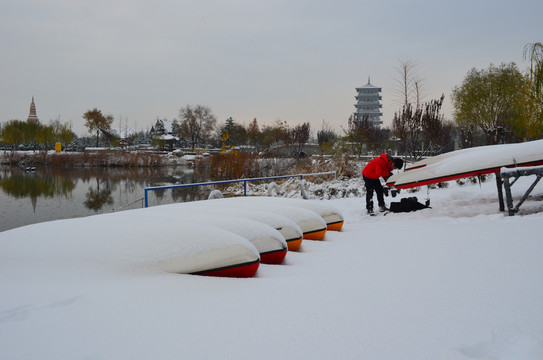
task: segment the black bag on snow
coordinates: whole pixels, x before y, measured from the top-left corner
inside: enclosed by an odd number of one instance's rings
[[[390,202],[390,211],[395,213],[404,212],[408,212],[415,211],[427,208],[429,208],[429,201],[425,204],[419,203],[417,197],[410,197],[406,198],[402,198],[400,202]]]

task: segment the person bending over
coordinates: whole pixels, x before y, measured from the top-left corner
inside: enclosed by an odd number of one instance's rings
[[[366,209],[369,214],[373,214],[373,193],[376,192],[379,209],[382,212],[387,210],[384,200],[384,190],[380,180],[381,176],[386,181],[392,174],[392,169],[401,169],[403,166],[403,160],[400,158],[394,158],[383,152],[380,156],[372,160],[366,165],[362,171],[363,178],[366,190]]]

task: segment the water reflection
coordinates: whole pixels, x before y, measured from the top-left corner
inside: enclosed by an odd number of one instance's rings
[[[17,199],[26,197],[30,197],[34,210],[39,196],[50,198],[55,197],[60,197],[69,198],[75,186],[74,180],[70,178],[64,178],[57,176],[51,175],[47,173],[38,175],[34,172],[27,172],[23,170],[15,169],[3,170],[0,176],[0,186],[5,193]]]
[[[101,182],[97,177],[96,179],[97,188],[89,187],[88,191],[85,196],[87,198],[84,202],[85,207],[96,212],[100,210],[106,205],[111,205],[114,203],[111,195],[112,191],[109,185],[110,182],[106,180],[106,186],[99,187]]]
[[[73,169],[39,168],[34,172],[27,172],[23,169],[4,167],[0,167],[0,231],[32,223],[57,219],[76,217],[108,212],[114,209],[123,208],[128,204],[134,204],[131,208],[143,207],[144,187],[199,182],[210,180],[195,175],[191,169],[186,167],[164,168],[136,168],[132,169],[110,168],[83,168]],[[154,191],[149,205],[154,205],[193,200],[202,198],[202,192],[194,188]]]

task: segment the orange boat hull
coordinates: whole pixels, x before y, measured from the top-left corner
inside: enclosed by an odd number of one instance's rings
[[[301,238],[289,240],[287,240],[287,243],[288,251],[298,251],[300,248],[302,243],[303,237],[301,237]]]
[[[327,224],[327,230],[332,231],[340,231],[344,223],[344,221],[340,221],[336,222]]]
[[[326,229],[323,229],[314,231],[310,232],[307,232],[303,234],[303,238],[305,239],[312,240],[321,240],[324,238],[326,231]]]

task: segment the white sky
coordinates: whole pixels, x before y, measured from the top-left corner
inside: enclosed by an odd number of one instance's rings
[[[464,0],[437,3],[433,1],[335,1],[161,0],[152,1],[100,0],[91,2],[76,0],[0,0],[0,122],[15,119],[26,120],[33,95],[40,120],[46,123],[58,117],[65,122],[71,121],[77,135],[87,134],[82,117],[84,112],[95,107],[115,117],[114,127],[119,128],[119,119],[132,128],[149,128],[158,117],[170,119],[177,117],[181,107],[199,104],[209,106],[221,124],[231,115],[239,124],[248,124],[255,116],[261,124],[270,124],[279,119],[293,126],[309,120],[313,133],[320,129],[324,119],[336,130],[346,126],[348,116],[354,111],[355,87],[366,84],[369,75],[373,84],[383,88],[383,120],[388,127],[397,108],[392,90],[399,60],[410,59],[418,62],[417,73],[424,81],[428,101],[446,93],[445,116],[451,119],[450,93],[472,67],[485,68],[491,64],[514,61],[523,70],[529,65],[523,58],[524,44],[542,41],[541,17],[543,2],[536,0],[520,0],[516,2]]]

